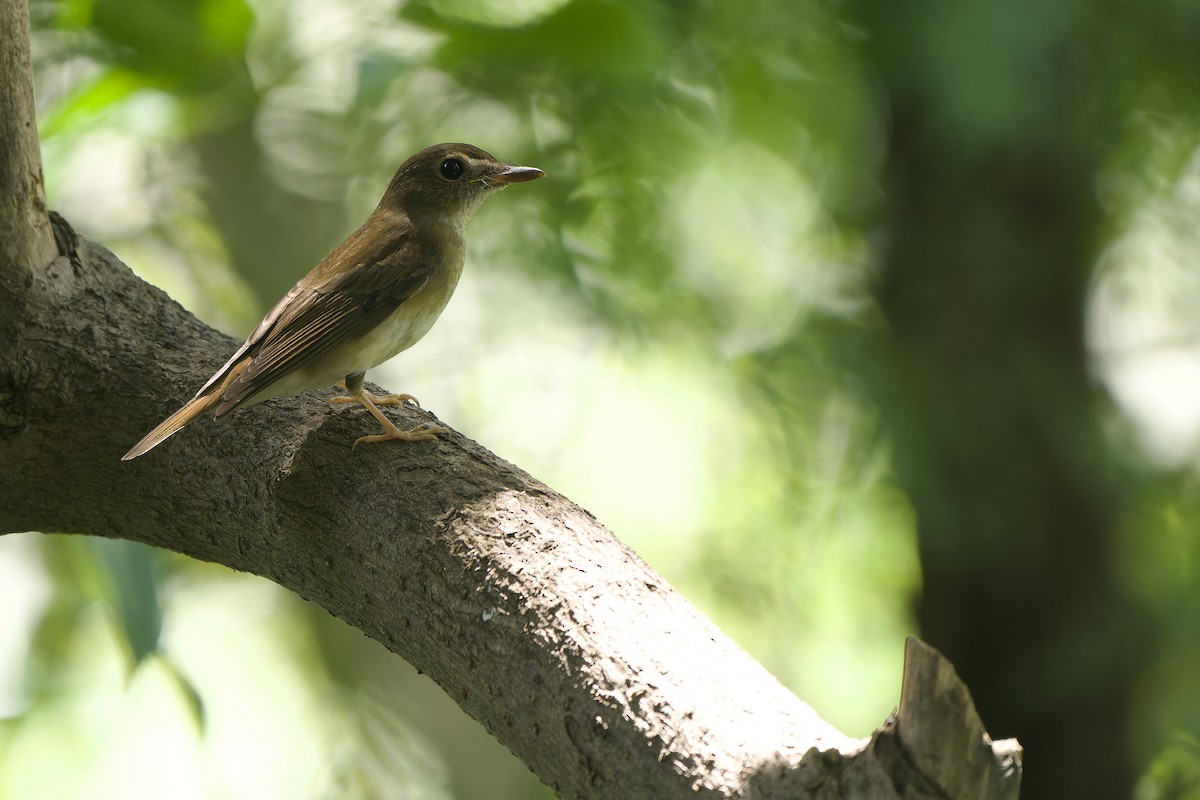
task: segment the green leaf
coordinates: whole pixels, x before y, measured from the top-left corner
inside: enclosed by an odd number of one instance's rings
[[[153,549],[139,543],[120,540],[92,539],[90,543],[106,568],[109,578],[105,599],[109,604],[129,646],[135,666],[151,654],[157,652],[162,623],[160,607],[158,603]]]

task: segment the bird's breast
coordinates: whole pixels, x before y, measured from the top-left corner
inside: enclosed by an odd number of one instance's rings
[[[348,360],[353,362],[359,370],[366,370],[386,361],[420,341],[430,330],[446,306],[457,285],[462,269],[462,258],[448,258],[422,288],[397,306],[395,310],[367,335],[349,345],[355,351]]]

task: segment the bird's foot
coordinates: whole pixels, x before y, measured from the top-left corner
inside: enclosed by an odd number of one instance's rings
[[[352,449],[363,443],[369,443],[389,441],[403,441],[410,442],[436,439],[439,434],[450,433],[449,429],[438,425],[428,424],[420,425],[406,430],[398,428],[377,406],[382,405],[402,405],[410,402],[419,409],[419,405],[413,396],[405,394],[391,394],[377,397],[362,389],[361,393],[346,397],[332,398],[329,403],[360,402],[384,428],[385,433],[381,434],[362,436],[355,440]]]
[[[364,393],[376,406],[383,405],[401,405],[410,404],[417,408],[421,408],[420,404],[416,397],[406,393],[392,394],[377,396],[365,391]],[[327,401],[330,405],[345,403],[358,403],[362,402],[355,396],[340,396],[331,398]]]
[[[355,440],[352,449],[356,448],[359,444],[380,442],[397,440],[410,442],[436,439],[437,435],[451,432],[447,428],[434,425],[421,425],[405,431],[392,425],[385,434],[365,435]]]

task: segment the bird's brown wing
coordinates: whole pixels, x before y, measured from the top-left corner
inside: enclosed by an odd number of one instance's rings
[[[217,417],[262,391],[287,374],[310,365],[342,343],[363,336],[382,322],[426,284],[434,270],[435,260],[426,256],[410,236],[379,243],[377,252],[364,254],[336,251],[290,291],[272,310],[218,376],[237,363],[249,358],[248,364],[225,389],[222,400],[214,410]],[[343,269],[330,259],[344,263],[350,259],[355,266]]]

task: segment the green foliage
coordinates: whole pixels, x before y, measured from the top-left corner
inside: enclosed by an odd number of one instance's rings
[[[59,7],[59,22],[62,27],[85,29],[93,33],[104,51],[105,60],[139,74],[153,85],[182,93],[218,88],[240,70],[253,16],[248,6],[240,0],[72,0]]]
[[[1181,736],[1166,749],[1154,762],[1141,781],[1135,796],[1136,800],[1197,800],[1200,796],[1200,741],[1193,737]]]
[[[895,705],[902,638],[916,629],[911,607],[921,590],[919,544],[948,529],[943,555],[963,576],[983,575],[999,561],[1034,574],[1055,542],[1012,548],[1011,510],[1047,490],[998,431],[1046,397],[1053,451],[1113,514],[1112,566],[1121,597],[1146,619],[1146,654],[1128,737],[1138,764],[1151,763],[1145,797],[1188,797],[1194,747],[1176,731],[1200,735],[1195,477],[1200,422],[1185,412],[1195,383],[1154,393],[1156,353],[1196,362],[1195,219],[1200,218],[1195,3],[1115,3],[1109,15],[1082,3],[798,3],[776,0],[622,3],[611,0],[372,0],[354,5],[276,0],[73,0],[33,6],[48,190],[52,206],[205,319],[243,335],[270,303],[369,211],[398,162],[433,141],[462,140],[547,171],[548,179],[490,205],[473,225],[467,276],[448,312],[425,342],[376,377],[413,391],[446,419],[591,509],[822,714],[863,736]],[[177,763],[260,796],[296,796],[282,783],[239,783],[219,756],[230,683],[250,680],[205,661],[196,605],[236,609],[235,596],[271,610],[257,645],[269,651],[285,697],[314,741],[347,741],[313,785],[348,798],[403,786],[424,796],[530,797],[529,777],[459,721],[428,732],[428,719],[450,718],[424,685],[405,681],[408,701],[382,710],[360,698],[390,657],[348,645],[334,624],[267,590],[248,589],[220,572],[111,543],[85,548],[55,539],[42,547],[41,573],[55,590],[40,610],[14,717],[0,728],[0,763],[15,763],[47,722],[86,705],[80,663],[121,664],[127,689],[97,681],[98,698],[145,696],[178,712]],[[1061,372],[1025,333],[1042,318],[1039,273],[1009,280],[1027,254],[983,198],[1027,190],[1029,216],[1045,212],[1050,178],[1090,162],[1106,224],[1060,233],[1101,253],[1091,286],[1079,274],[1077,306],[1088,304],[1087,347],[1069,367],[1096,375],[1094,393],[1059,392]],[[888,137],[908,136],[952,198],[961,271],[890,288],[883,253],[924,210],[889,206]],[[889,291],[946,295],[949,320],[891,385],[881,379],[909,328],[879,307]],[[1067,697],[1079,679],[1072,666],[1117,651],[1101,622],[1048,645],[1044,662],[1022,664],[1023,678]],[[1071,138],[1078,148],[1026,175],[995,153],[1034,152]],[[952,481],[922,471],[930,423],[952,444]],[[1060,129],[1055,115],[1066,99],[1095,106],[1102,129]],[[1027,321],[981,351],[978,330],[1006,314]],[[84,764],[100,745],[79,725],[67,758]],[[920,97],[922,130],[895,129],[896,114]],[[935,365],[959,363],[968,390],[953,395]],[[982,486],[981,444],[1006,480]],[[978,529],[929,522],[984,518]]]

